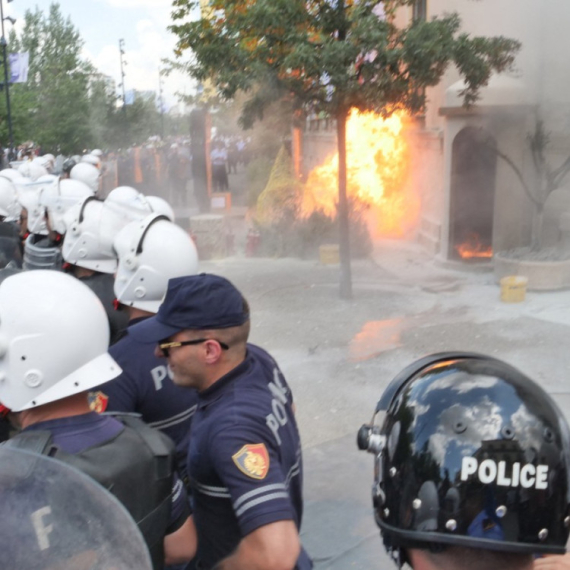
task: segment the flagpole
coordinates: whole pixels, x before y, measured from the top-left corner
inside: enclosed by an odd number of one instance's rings
[[[10,144],[8,156],[8,160],[13,160],[14,146],[11,110],[9,88],[8,66],[7,57],[7,42],[5,37],[3,7],[3,0],[0,0],[0,12],[2,36],[0,40],[2,47],[3,55],[4,77],[4,85],[6,96],[7,117],[9,133],[9,144]]]

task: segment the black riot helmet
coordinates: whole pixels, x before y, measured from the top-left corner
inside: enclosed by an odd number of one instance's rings
[[[374,513],[387,549],[396,559],[407,548],[430,548],[436,551],[448,545],[518,553],[564,553],[570,527],[569,468],[570,434],[568,425],[554,402],[540,387],[519,371],[500,360],[472,353],[443,353],[421,359],[404,370],[389,386],[377,405],[372,424],[363,426],[358,435],[358,447],[375,454],[375,478],[373,488]]]
[[[67,158],[63,163],[62,168],[62,172],[68,174],[70,173],[72,168],[77,164],[77,161],[73,158]]]

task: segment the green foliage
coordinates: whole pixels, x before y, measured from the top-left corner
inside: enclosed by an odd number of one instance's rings
[[[174,0],[173,24],[170,28],[178,37],[176,54],[180,57],[190,49],[194,57],[183,65],[190,74],[201,81],[212,80],[222,98],[231,99],[239,91],[250,91],[251,98],[244,108],[244,119],[250,120],[261,117],[267,104],[286,93],[293,97],[295,106],[309,105],[313,110],[323,110],[336,117],[340,111],[352,107],[386,114],[402,108],[413,113],[421,110],[425,104],[424,88],[438,84],[449,64],[455,64],[466,80],[465,103],[476,102],[478,89],[488,82],[492,73],[507,70],[512,64],[520,43],[503,37],[485,38],[460,34],[461,21],[455,13],[430,21],[417,21],[404,28],[397,27],[394,16],[399,8],[411,4],[410,0],[384,0],[385,19],[377,16],[378,0],[338,0],[333,3],[326,0],[214,0],[210,17],[191,22],[189,16],[199,5],[198,0]],[[271,86],[269,90],[261,93],[253,90],[260,81]]]
[[[284,145],[280,150],[272,169],[266,186],[257,201],[253,220],[261,235],[261,250],[267,256],[296,256],[313,258],[317,256],[321,245],[338,242],[338,217],[331,218],[320,212],[316,212],[303,220],[299,215],[299,209],[303,192],[305,188],[295,176],[291,158]],[[370,254],[372,250],[371,239],[364,219],[361,205],[354,202],[351,206],[350,224],[351,228],[351,248],[355,257],[364,257]]]
[[[255,158],[248,164],[246,174],[248,186],[247,193],[247,204],[248,208],[254,208],[260,195],[266,186],[270,176],[273,164],[273,161],[266,157],[263,156]]]
[[[280,150],[273,167],[266,187],[259,197],[256,207],[255,218],[256,223],[261,226],[269,226],[288,227],[297,218],[301,195],[301,184],[295,176],[291,158],[284,145]]]
[[[8,52],[29,52],[30,64],[27,84],[16,84],[9,86],[15,145],[30,139],[39,144],[44,150],[56,153],[58,149],[67,154],[81,153],[85,148],[111,148],[124,147],[144,142],[152,135],[161,134],[160,115],[153,100],[136,97],[133,105],[129,105],[126,113],[118,106],[115,92],[106,85],[103,77],[82,57],[83,39],[69,18],[64,18],[57,3],[52,3],[45,14],[38,6],[33,10],[27,10],[24,16],[24,25],[19,36],[13,29],[9,32]],[[8,139],[8,123],[3,119],[0,123],[0,139],[6,146]],[[7,117],[5,94],[0,92],[0,117]],[[171,120],[165,120],[166,134],[179,129],[180,125]]]
[[[315,212],[305,219],[295,219],[288,225],[273,225],[267,226],[255,225],[261,236],[259,254],[264,256],[277,257],[297,257],[309,259],[316,259],[319,255],[319,249],[321,245],[338,243],[339,229],[339,223],[338,216],[331,218],[320,212]],[[357,208],[351,208],[350,213],[350,246],[352,256],[356,258],[367,258],[372,252],[373,246],[369,231],[361,211]]]

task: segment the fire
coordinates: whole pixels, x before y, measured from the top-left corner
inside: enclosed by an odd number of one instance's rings
[[[486,246],[481,242],[480,237],[477,233],[472,233],[467,236],[466,242],[455,246],[456,251],[458,252],[462,259],[471,259],[492,258],[493,254],[492,246]]]
[[[406,185],[409,171],[409,145],[403,134],[403,116],[397,113],[386,119],[371,113],[362,113],[352,109],[347,124],[347,190],[349,199],[370,208],[372,221],[372,233],[377,237],[402,237],[415,226],[419,215],[420,207],[419,197]],[[302,208],[302,215],[307,218],[313,211],[320,211],[330,216],[335,216],[338,199],[338,152],[328,157],[325,163],[312,171],[309,176]]]

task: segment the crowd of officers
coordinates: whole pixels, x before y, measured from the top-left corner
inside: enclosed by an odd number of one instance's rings
[[[33,158],[0,171],[0,228],[3,256],[0,277],[0,387],[5,445],[16,450],[40,453],[77,467],[107,488],[129,511],[146,541],[153,568],[173,567],[209,570],[215,568],[312,568],[312,563],[300,544],[299,535],[302,513],[302,467],[299,435],[294,417],[291,391],[276,363],[264,350],[248,343],[250,320],[248,303],[232,283],[219,276],[198,273],[198,255],[190,235],[174,223],[174,211],[166,201],[125,186],[115,188],[103,199],[99,199],[100,153],[95,151],[62,166],[60,176],[52,173],[54,157]],[[27,524],[36,540],[27,552],[45,560],[46,567],[61,565],[58,530],[47,518]],[[13,560],[11,567],[25,567],[25,561]]]
[[[227,278],[198,272],[197,250],[188,234],[174,223],[174,210],[162,199],[125,186],[115,188],[103,199],[99,198],[100,152],[96,151],[61,166],[61,175],[54,174],[54,157],[27,160],[0,171],[0,390],[3,450],[44,455],[83,471],[122,502],[145,540],[151,567],[197,570],[308,570],[314,566],[299,539],[303,508],[303,462],[291,390],[278,365],[265,350],[248,342],[251,310],[242,294]],[[454,352],[429,356],[412,364],[394,379],[375,406],[373,420],[358,432],[358,446],[374,455],[373,510],[386,547],[399,567],[408,562],[415,570],[551,570],[568,568],[569,559],[563,555],[570,530],[570,429],[553,400],[529,378],[502,361],[479,354]],[[10,568],[71,568],[86,547],[82,541],[70,545],[50,512],[62,510],[40,494],[31,498],[38,504],[32,515],[13,522],[26,541],[24,550],[3,541],[2,561]],[[0,465],[0,498],[11,490]]]

